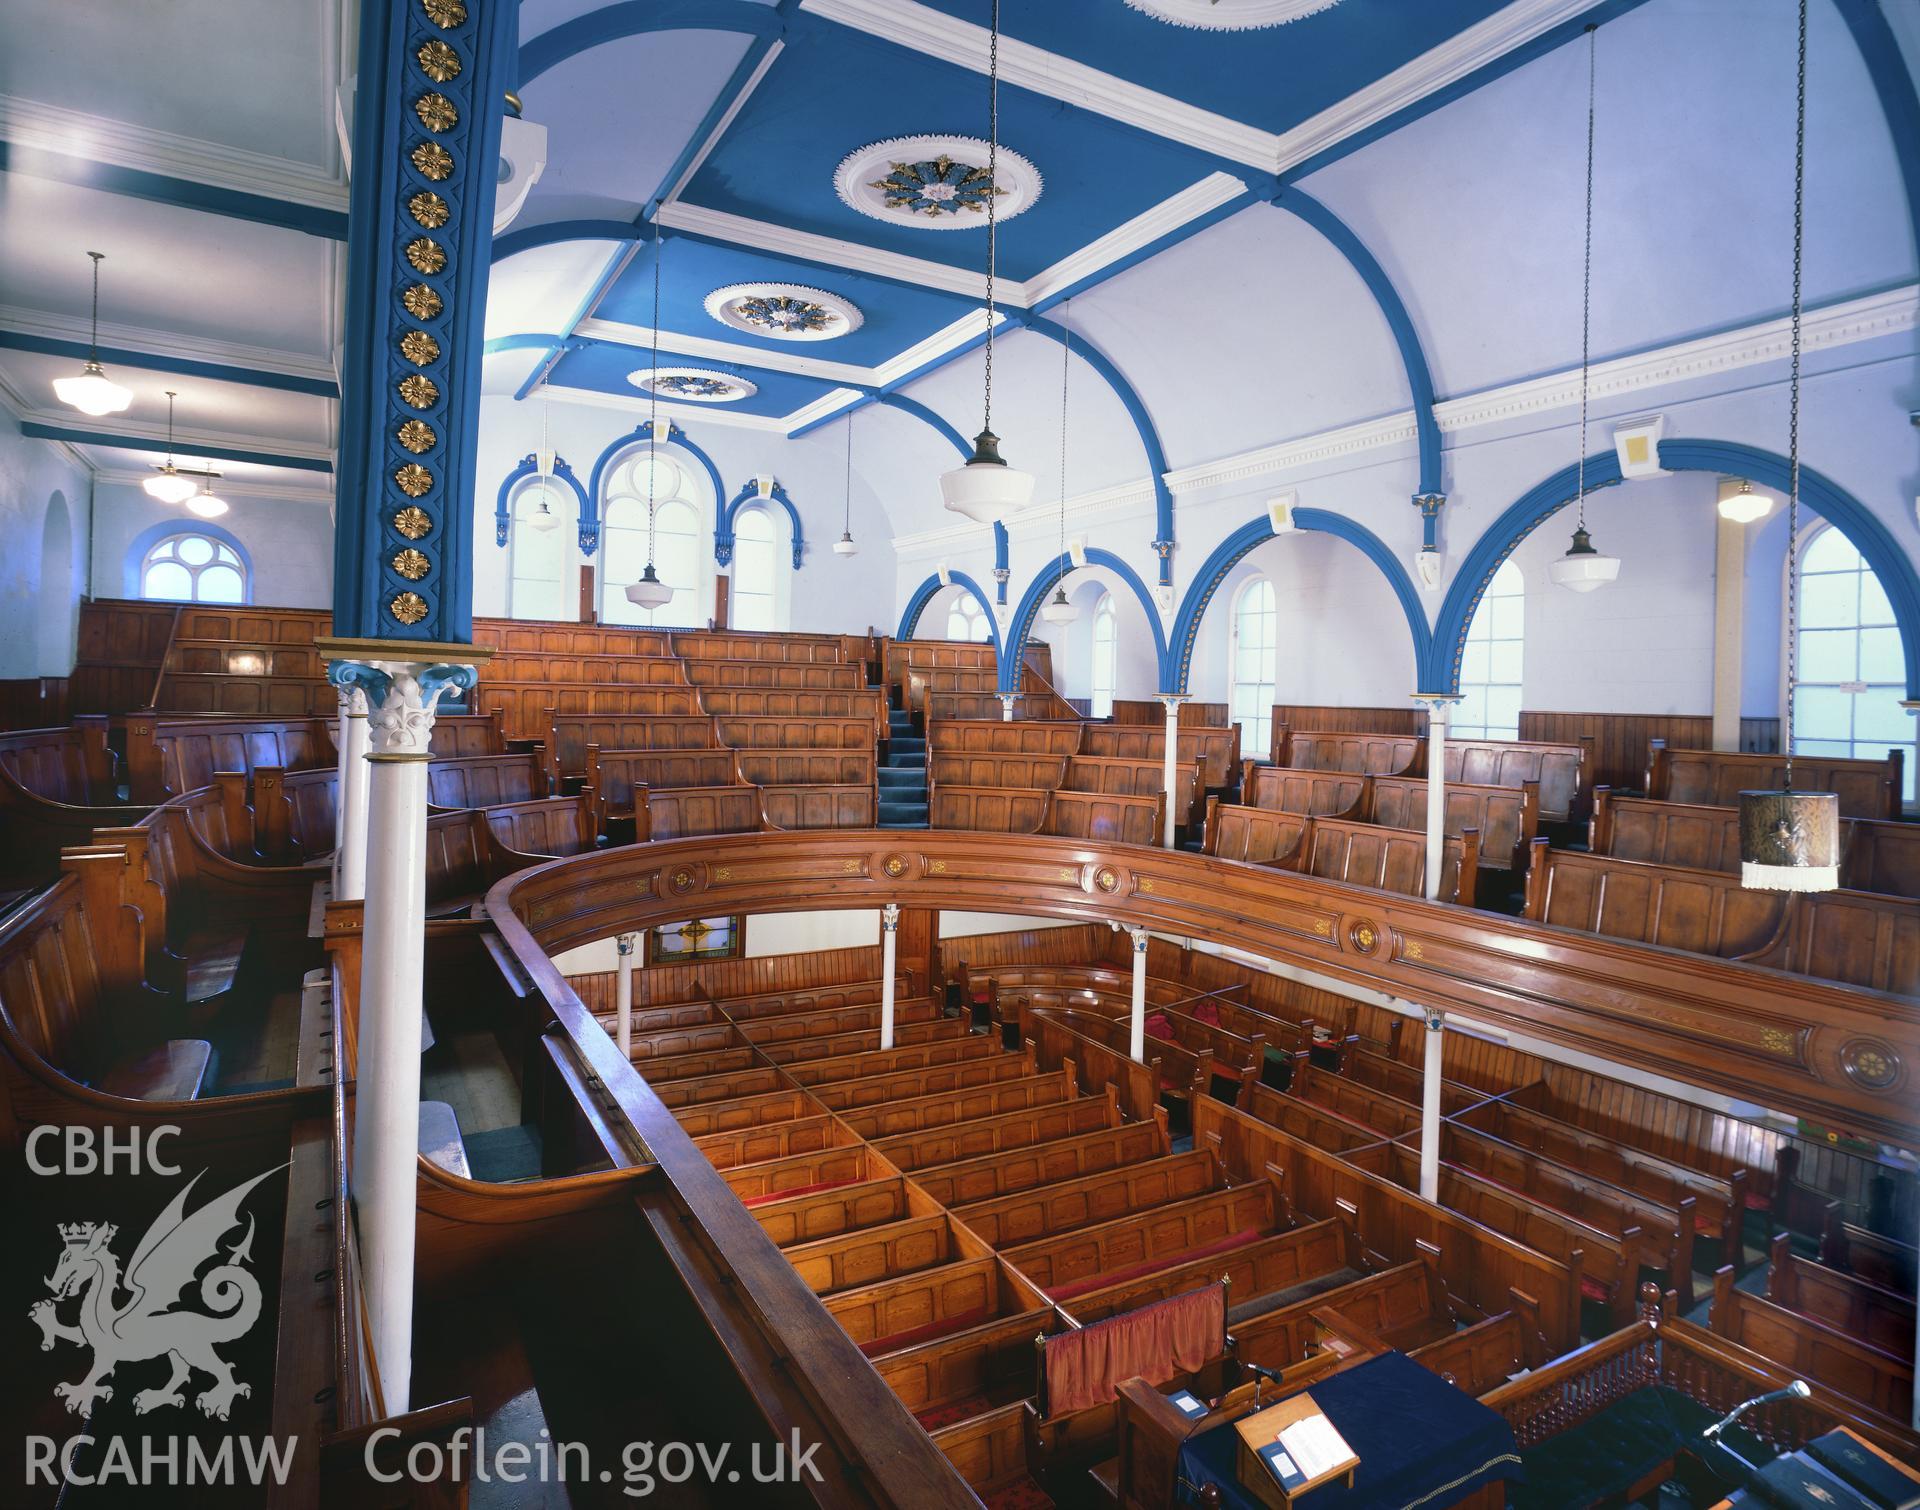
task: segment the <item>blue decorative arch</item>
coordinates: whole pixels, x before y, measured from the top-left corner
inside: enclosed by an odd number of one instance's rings
[[[1192,655],[1207,607],[1233,567],[1261,543],[1276,537],[1268,517],[1263,515],[1238,528],[1215,548],[1192,581],[1175,619],[1171,644],[1161,682],[1162,692],[1186,694]],[[1342,515],[1321,509],[1298,508],[1291,514],[1297,529],[1331,534],[1354,545],[1378,566],[1395,593],[1408,623],[1417,677],[1429,660],[1431,633],[1419,595],[1404,567],[1386,544],[1364,526]]]
[[[971,455],[972,447],[956,428],[925,404],[899,393],[879,392],[874,395],[876,402],[919,418],[953,445],[963,460]]]
[[[911,639],[928,604],[934,596],[946,586],[960,587],[970,594],[980,606],[989,626],[997,659],[1004,662],[1006,657],[992,603],[976,581],[963,572],[949,572],[945,584],[937,574],[928,577],[913,591],[903,612],[895,638],[901,640]]]
[[[1313,227],[1343,255],[1375,299],[1401,355],[1411,396],[1419,454],[1419,493],[1431,495],[1442,491],[1442,443],[1434,411],[1436,399],[1430,369],[1412,319],[1390,278],[1360,238],[1325,205],[1290,184],[1277,190],[1272,202]]]
[[[1443,602],[1421,679],[1422,692],[1457,693],[1459,668],[1471,620],[1496,570],[1532,531],[1572,501],[1577,484],[1577,467],[1569,464],[1533,487],[1500,515],[1470,550]],[[1878,517],[1844,488],[1803,463],[1800,470],[1801,503],[1840,530],[1860,552],[1889,598],[1901,633],[1908,700],[1920,699],[1920,580],[1907,556]],[[1660,465],[1668,471],[1698,471],[1743,477],[1782,492],[1791,484],[1788,461],[1779,454],[1741,443],[1700,439],[1662,440],[1658,449]],[[1586,458],[1588,488],[1620,482],[1618,457],[1612,448]]]
[[[601,240],[625,243],[649,241],[657,235],[654,227],[645,222],[631,223],[617,220],[573,219],[547,222],[509,230],[493,239],[489,262],[497,263],[519,253],[545,246],[578,241]]]
[[[1101,375],[1132,419],[1145,453],[1156,500],[1156,538],[1152,543],[1159,560],[1159,583],[1164,586],[1172,583],[1172,554],[1175,540],[1172,493],[1165,480],[1168,465],[1155,424],[1143,401],[1114,362],[1082,334],[1073,333],[1070,347]],[[1033,313],[1009,312],[1009,323],[1066,343],[1070,333],[1057,322]]]
[[[757,480],[749,482],[724,508],[717,508],[714,541],[714,558],[719,565],[726,566],[731,562],[735,543],[734,522],[743,507],[756,503],[775,503],[785,509],[792,525],[792,565],[797,570],[801,568],[804,548],[803,527],[800,516],[781,483],[776,479],[772,480],[769,493],[764,496],[757,491]]]
[[[254,569],[249,550],[231,531],[209,521],[183,518],[169,518],[160,521],[137,534],[128,545],[123,565],[123,597],[136,600],[142,598],[141,569],[147,555],[160,541],[173,536],[200,535],[217,540],[234,550],[242,562],[247,593],[246,602],[253,601]]]
[[[579,53],[612,41],[655,31],[691,29],[735,32],[769,38],[781,36],[786,26],[784,9],[754,4],[744,0],[626,0],[591,11],[543,32],[520,46],[518,61],[519,85],[522,89],[545,72]]]
[[[1920,251],[1920,98],[1902,52],[1879,0],[1835,0],[1836,7],[1854,38],[1886,119],[1902,176],[1916,247]]]
[[[1167,644],[1156,603],[1145,583],[1127,562],[1103,548],[1092,547],[1084,550],[1085,565],[1104,567],[1122,578],[1138,601],[1153,635],[1157,671],[1164,685],[1167,661]],[[1024,593],[1010,621],[1006,642],[1009,647],[1022,647],[1047,594],[1076,568],[1069,553],[1063,553],[1044,565]],[[1000,670],[1000,690],[1003,694],[1019,692],[1021,659],[1018,654],[1002,654]]]
[[[603,496],[603,485],[606,472],[625,453],[648,441],[649,424],[643,421],[631,431],[610,443],[596,459],[591,472],[588,490],[593,502],[597,530],[599,503]],[[678,446],[701,463],[711,484],[717,514],[726,495],[719,471],[707,453],[690,440],[678,424],[669,420],[656,444]]]
[[[573,491],[578,503],[578,538],[580,552],[591,556],[598,548],[599,526],[597,504],[580,482],[567,462],[556,454],[551,477],[557,482],[563,482]],[[522,481],[539,473],[536,455],[528,454],[503,479],[498,490],[496,504],[496,544],[504,548],[508,543],[511,524],[510,497]]]

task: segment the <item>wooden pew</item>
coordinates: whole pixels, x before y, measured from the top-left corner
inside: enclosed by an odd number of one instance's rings
[[[337,766],[337,754],[324,718],[269,720],[152,717],[143,715],[129,719],[126,725],[127,775],[135,801],[155,803],[210,785],[215,771],[251,771],[257,766],[271,766],[287,771]]]
[[[1159,761],[1085,755],[1076,755],[1068,760],[1062,780],[1054,785],[1061,791],[1151,797],[1165,794],[1164,769]],[[1200,791],[1200,767],[1192,761],[1177,762],[1172,803],[1176,823],[1189,826],[1197,817]]]
[[[1528,874],[1524,917],[1586,932],[1727,958],[1745,958],[1770,947],[1780,935],[1787,907],[1783,893],[1744,890],[1735,876],[1610,859],[1600,855],[1551,849],[1545,840],[1535,840]]]
[[[485,819],[498,848],[516,855],[550,857],[577,854],[592,850],[597,845],[597,794],[589,789],[573,797],[551,797],[489,806],[484,809]]]
[[[1898,822],[1856,819],[1843,821],[1842,885],[1846,888],[1910,898],[1920,897],[1920,825]]]
[[[738,768],[733,751],[716,749],[677,751],[605,749],[591,744],[585,752],[585,785],[597,793],[602,828],[609,819],[631,818],[649,791],[685,788],[714,788],[738,783]]]
[[[910,1203],[904,1179],[896,1176],[887,1176],[851,1185],[762,1204],[752,1208],[752,1215],[776,1246],[784,1248],[842,1234],[879,1227],[907,1217]]]
[[[1315,1102],[1263,1085],[1254,1085],[1242,1100],[1241,1108],[1290,1136],[1334,1153],[1342,1153],[1377,1143],[1381,1137],[1379,1131],[1340,1114],[1322,1102]]]
[[[874,828],[877,820],[877,794],[874,785],[842,785],[760,786],[764,826],[769,829]]]
[[[428,766],[427,791],[429,808],[451,809],[476,808],[541,799],[550,794],[544,762],[538,754],[512,754],[495,756],[473,756],[431,761]]]
[[[474,619],[474,644],[495,650],[497,656],[504,653],[609,654],[628,656],[670,657],[675,654],[668,631],[645,628],[507,619]]]
[[[497,713],[440,712],[436,714],[430,740],[430,755],[437,760],[464,756],[510,754],[502,716]]]
[[[1287,867],[1315,876],[1417,897],[1425,895],[1426,839],[1424,831],[1393,828],[1335,818],[1309,818],[1306,838],[1294,855],[1296,863]],[[1439,899],[1471,907],[1475,901],[1479,856],[1479,835],[1469,828],[1458,838],[1448,837],[1444,843]]]
[[[694,1143],[716,1168],[724,1170],[768,1162],[851,1143],[851,1139],[831,1116],[824,1113],[732,1127],[694,1137]],[[696,1125],[690,1118],[719,1117],[727,1106],[747,1107],[748,1101],[686,1108],[681,1125],[691,1133]],[[772,1097],[749,1098],[755,1112],[781,1094]]]
[[[1511,1303],[1508,1309],[1409,1351],[1408,1356],[1470,1395],[1480,1397],[1508,1383],[1513,1376],[1546,1364],[1546,1345],[1540,1329],[1537,1302],[1518,1291],[1510,1291]]]
[[[765,828],[757,786],[725,786],[710,788],[681,788],[646,792],[643,803],[641,793],[635,790],[635,842],[696,836],[761,831]]]
[[[1048,816],[1050,791],[1007,787],[970,787],[937,785],[929,787],[929,827],[1027,834],[1039,833]]]
[[[1412,1260],[1236,1323],[1233,1331],[1236,1361],[1281,1371],[1307,1360],[1323,1332],[1322,1317],[1329,1312],[1393,1349],[1410,1352],[1454,1334],[1460,1311],[1440,1277],[1435,1257],[1424,1253]]]
[[[1077,721],[1034,722],[1028,721],[1003,722],[996,719],[930,719],[926,725],[929,756],[942,753],[1072,756],[1080,751],[1084,725]]]
[[[1079,838],[1098,843],[1120,843],[1151,847],[1159,845],[1164,835],[1165,796],[1161,792],[1148,797],[1061,790],[1046,794],[1046,811],[1038,832],[1057,836]]]
[[[1228,788],[1241,767],[1240,728],[1235,724],[1222,728],[1179,727],[1175,755],[1178,762],[1197,765],[1201,783],[1208,791]],[[1161,728],[1093,723],[1087,725],[1077,754],[1160,763],[1164,757],[1165,729]]]
[[[1243,762],[1240,801],[1249,807],[1308,816],[1363,817],[1370,778],[1360,773],[1337,770],[1320,770],[1271,765],[1250,759]]]
[[[1499,740],[1465,740],[1448,738],[1445,751],[1446,783],[1515,788],[1531,785],[1538,789],[1537,805],[1540,818],[1546,821],[1566,821],[1577,815],[1585,802],[1585,751],[1582,746]]]
[[[1645,796],[1658,800],[1718,806],[1737,806],[1740,791],[1778,789],[1784,780],[1785,764],[1782,755],[1673,749],[1661,739],[1650,740]],[[1795,789],[1836,793],[1842,817],[1897,820],[1901,815],[1903,791],[1903,752],[1895,749],[1882,761],[1803,755],[1794,756]]]
[[[714,718],[717,742],[723,746],[739,749],[791,749],[814,750],[871,748],[875,740],[875,730],[870,720],[861,718],[803,717],[734,717]]]
[[[1060,1009],[1032,1009],[1023,1014],[1020,1025],[1022,1039],[1035,1044],[1041,1066],[1051,1069],[1071,1060],[1085,1091],[1109,1090],[1129,1116],[1143,1121],[1156,1115],[1162,1094],[1181,1102],[1206,1093],[1213,1075],[1210,1050],[1191,1051],[1178,1044],[1153,1041],[1144,1064],[1130,1058],[1128,1025],[1094,1013]]]
[[[1354,1253],[1350,1231],[1341,1221],[1331,1220],[1312,1222],[1148,1274],[1075,1294],[1062,1305],[1082,1325],[1228,1278],[1234,1306],[1347,1268]]]
[[[916,1132],[879,1140],[870,1145],[877,1154],[904,1171],[914,1171],[925,1165],[946,1164],[1112,1126],[1120,1120],[1117,1106],[1110,1096],[1086,1097],[922,1132]]]
[[[0,735],[0,822],[6,829],[6,846],[0,857],[0,889],[24,889],[44,884],[57,872],[62,847],[87,842],[95,829],[133,823],[149,809],[147,804],[120,804],[114,778],[114,759],[106,743],[107,727],[105,718],[86,718],[68,728],[19,731]]]
[[[1002,1249],[1070,1232],[1211,1191],[1219,1187],[1220,1174],[1210,1151],[1193,1150],[1110,1168],[953,1208],[951,1213],[990,1246]]]
[[[1478,865],[1483,868],[1512,870],[1524,867],[1541,820],[1539,784],[1530,780],[1518,786],[1474,785],[1449,781],[1444,788],[1444,831],[1451,838],[1462,838],[1469,829],[1479,835]],[[1353,815],[1386,827],[1425,831],[1427,807],[1426,778],[1374,777],[1368,782],[1369,794],[1364,811]]]
[[[1792,895],[1781,930],[1772,942],[1746,956],[1754,963],[1852,986],[1910,997],[1920,991],[1920,900],[1852,891]]]
[[[1016,788],[1053,790],[1063,784],[1070,757],[1043,755],[985,755],[950,751],[931,753],[928,758],[928,780],[930,789],[937,786],[978,787],[1002,786]]]
[[[1785,1309],[1808,1316],[1895,1357],[1912,1362],[1915,1339],[1915,1297],[1800,1256],[1793,1249],[1790,1233],[1776,1233],[1771,1245],[1767,1298]]]
[[[687,681],[697,687],[726,687],[791,691],[861,691],[867,686],[864,667],[833,663],[804,663],[761,660],[716,660],[690,659],[682,663]]]
[[[1003,1251],[1004,1259],[1057,1303],[1068,1304],[1077,1296],[1213,1257],[1223,1257],[1274,1233],[1276,1214],[1272,1191],[1265,1185],[1249,1185],[1199,1194],[1063,1233],[1047,1236]]]
[[[849,1078],[809,1082],[809,1088],[817,1102],[835,1111],[849,1114],[851,1109],[868,1108],[891,1112],[888,1103],[915,1102],[947,1092],[1002,1086],[1035,1078],[1033,1062],[1024,1056],[968,1051],[945,1055],[921,1067],[899,1066]],[[1018,1097],[1038,1093],[1043,1099],[1053,1092],[1038,1084],[1011,1093],[1014,1098],[1003,1109],[1018,1109]],[[856,1125],[849,1115],[847,1126]]]
[[[1910,1357],[1896,1356],[1833,1326],[1737,1288],[1732,1265],[1717,1270],[1709,1321],[1713,1331],[1849,1398],[1883,1421],[1904,1424],[1911,1421],[1913,1405],[1913,1367]]]
[[[876,786],[876,756],[871,746],[854,749],[790,749],[736,750],[735,761],[739,781],[764,787],[809,785],[820,786],[855,785]]]
[[[1905,1294],[1913,1290],[1920,1267],[1920,1257],[1914,1245],[1873,1231],[1845,1220],[1837,1208],[1823,1238],[1819,1257],[1822,1263]]]
[[[1296,870],[1312,820],[1298,813],[1224,803],[1217,797],[1207,798],[1203,852],[1223,858]]]
[[[817,1295],[830,1296],[860,1287],[936,1269],[961,1255],[950,1219],[944,1212],[930,1211],[873,1227],[863,1228],[794,1245],[786,1250],[785,1257]]]
[[[880,1281],[831,1296],[824,1302],[829,1313],[868,1357],[878,1357],[974,1326],[995,1316],[1001,1292],[998,1261],[990,1255],[962,1260],[918,1273]]]
[[[926,722],[963,719],[968,720],[991,720],[1005,718],[1005,705],[997,693],[981,691],[969,692],[928,692],[921,708]],[[1050,694],[1023,693],[1013,696],[1012,721],[1053,720],[1077,716],[1071,705]]]
[[[1377,775],[1423,775],[1425,770],[1426,739],[1412,734],[1381,734],[1294,730],[1277,721],[1272,727],[1271,763],[1276,766]]]
[[[1071,1074],[1058,1071],[1024,1076],[848,1109],[842,1113],[842,1120],[860,1137],[875,1139],[945,1128],[983,1118],[1067,1103],[1077,1094]]]
[[[1035,1337],[1049,1334],[1060,1325],[1056,1311],[1049,1307],[1000,1316],[936,1340],[900,1349],[875,1359],[876,1372],[930,1431],[973,1418],[997,1406],[1016,1405],[1034,1393]]]
[[[886,707],[881,690],[870,688],[844,689],[793,689],[717,686],[699,688],[697,710],[721,717],[865,717],[872,721],[876,740],[886,737]]]
[[[1166,1129],[1156,1122],[1115,1122],[1077,1135],[919,1168],[914,1179],[932,1199],[954,1208],[1160,1157],[1169,1151]]]
[[[1288,1097],[1311,1104],[1375,1135],[1375,1140],[1404,1136],[1419,1129],[1421,1116],[1417,1108],[1384,1092],[1340,1074],[1331,1074],[1303,1062],[1296,1066]],[[1261,1116],[1278,1093],[1263,1086],[1253,1096],[1249,1109]]]

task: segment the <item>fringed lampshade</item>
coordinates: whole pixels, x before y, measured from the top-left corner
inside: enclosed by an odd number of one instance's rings
[[[1835,793],[1788,790],[1752,790],[1739,793],[1741,880],[1743,888],[1804,892],[1830,891],[1838,888],[1840,819],[1838,799]]]

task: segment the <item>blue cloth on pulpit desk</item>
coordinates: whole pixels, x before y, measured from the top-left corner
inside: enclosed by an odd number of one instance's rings
[[[1496,1413],[1400,1353],[1389,1353],[1314,1383],[1308,1392],[1361,1461],[1351,1486],[1331,1482],[1310,1491],[1300,1502],[1304,1510],[1439,1510],[1495,1479],[1520,1481],[1525,1475],[1512,1431]],[[1261,1510],[1259,1503],[1238,1483],[1236,1432],[1230,1423],[1191,1437],[1181,1449],[1177,1470],[1181,1503],[1194,1504],[1205,1485],[1217,1485],[1228,1510]]]

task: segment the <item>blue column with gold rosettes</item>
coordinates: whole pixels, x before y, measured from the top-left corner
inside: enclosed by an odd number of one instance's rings
[[[474,483],[485,309],[501,124],[515,59],[518,7],[507,0],[362,0],[358,72],[355,87],[332,635],[352,639],[462,644],[471,640]]]

